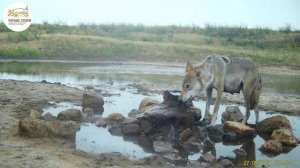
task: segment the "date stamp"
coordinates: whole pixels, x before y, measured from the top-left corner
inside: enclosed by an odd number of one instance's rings
[[[276,167],[280,168],[281,167],[300,167],[300,164],[298,160],[245,160],[244,159],[243,164],[245,167],[252,166],[256,166],[254,167],[261,166],[272,167]]]

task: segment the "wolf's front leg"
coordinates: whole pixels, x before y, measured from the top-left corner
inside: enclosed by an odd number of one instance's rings
[[[216,101],[214,109],[212,116],[212,120],[210,125],[214,126],[216,122],[217,117],[219,108],[221,102],[223,90],[223,87],[219,87],[219,89],[217,89],[217,94]]]
[[[205,124],[210,124],[211,120],[210,109],[211,100],[212,96],[212,88],[208,88],[206,91],[206,106],[204,118],[203,120],[207,123]]]

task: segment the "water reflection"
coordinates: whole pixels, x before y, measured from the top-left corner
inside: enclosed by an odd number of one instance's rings
[[[263,82],[263,91],[264,89],[269,90],[279,93],[290,94],[300,94],[300,85],[299,87],[300,80],[300,76],[290,76],[278,75],[262,74]]]
[[[46,80],[50,82],[60,82],[64,84],[78,85],[89,84],[96,84],[100,85],[102,81],[111,79],[120,81],[120,83],[125,82],[151,82],[168,84],[171,81],[181,83],[182,77],[184,74],[184,67],[169,65],[163,65],[146,63],[102,62],[93,63],[93,62],[74,63],[60,62],[0,62],[0,79],[11,79],[22,80],[37,81]],[[263,90],[268,90],[286,94],[296,94],[300,95],[300,74],[291,76],[283,75],[278,75],[262,74]],[[91,76],[95,76],[97,80],[92,80]]]
[[[99,128],[92,124],[86,124],[82,125],[80,130],[76,135],[76,148],[82,150],[93,153],[100,153],[119,152],[126,156],[128,156],[132,159],[141,159],[143,158],[151,155],[151,151],[147,151],[147,149],[142,148],[138,146],[138,142],[143,141],[142,144],[147,144],[145,140],[144,141],[142,136],[140,138],[133,141],[133,136],[130,142],[127,138],[125,138],[117,136],[113,136],[104,128]]]

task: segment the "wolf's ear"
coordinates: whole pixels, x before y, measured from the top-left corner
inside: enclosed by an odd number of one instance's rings
[[[189,72],[193,70],[193,64],[189,61],[188,61],[186,66],[186,70],[184,71]]]

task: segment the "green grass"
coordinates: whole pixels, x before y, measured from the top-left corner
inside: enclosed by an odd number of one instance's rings
[[[27,58],[41,58],[44,54],[43,52],[37,49],[24,47],[15,47],[17,48],[7,49],[0,49],[0,54],[2,58],[22,59]]]
[[[166,61],[179,61],[186,60],[187,56],[193,59],[199,59],[209,54],[215,53],[228,55],[250,59],[261,64],[266,64],[296,66],[300,66],[300,31],[295,31],[288,24],[276,30],[265,28],[229,27],[221,26],[207,25],[203,28],[196,26],[150,26],[123,24],[86,24],[82,23],[75,26],[70,26],[59,22],[51,24],[45,22],[42,24],[33,24],[28,30],[19,33],[11,32],[4,27],[6,26],[0,23],[0,58],[63,59],[73,59],[100,60],[104,59],[115,60],[143,60]]]

